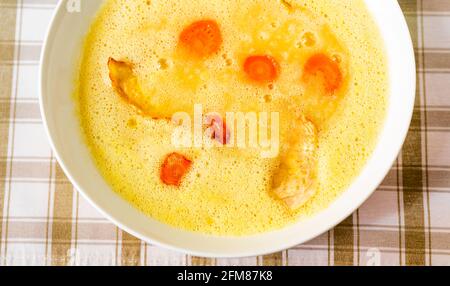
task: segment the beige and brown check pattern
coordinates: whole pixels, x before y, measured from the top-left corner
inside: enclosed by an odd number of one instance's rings
[[[202,259],[168,251],[142,242],[117,228],[96,212],[73,188],[58,165],[47,142],[38,107],[38,75],[39,57],[46,30],[58,0],[0,0],[0,265],[378,265],[450,265],[450,0],[400,0],[408,21],[416,49],[418,77],[416,109],[408,139],[395,165],[376,193],[354,214],[333,230],[305,244],[283,252],[267,256],[242,259]]]

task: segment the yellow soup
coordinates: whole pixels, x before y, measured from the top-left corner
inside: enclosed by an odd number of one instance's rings
[[[378,30],[362,0],[196,0],[108,0],[101,9],[86,38],[77,84],[76,96],[83,133],[99,169],[114,191],[148,216],[175,227],[197,232],[219,235],[247,235],[278,229],[324,209],[346,189],[360,172],[373,150],[385,117],[388,88],[387,62]],[[261,156],[261,146],[218,146],[232,144],[211,139],[213,146],[174,146],[172,136],[179,126],[167,119],[179,110],[193,116],[195,104],[201,104],[204,113],[215,112],[223,115],[227,112],[278,114],[280,130],[267,126],[271,135],[279,130],[279,152],[274,156]],[[168,154],[181,154],[185,158],[180,181],[170,184],[162,179]],[[209,20],[207,30],[195,30]]]

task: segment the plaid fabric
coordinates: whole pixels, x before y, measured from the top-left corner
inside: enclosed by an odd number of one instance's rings
[[[303,245],[269,256],[240,259],[202,259],[168,251],[142,242],[119,229],[106,220],[75,192],[55,160],[47,141],[38,108],[38,74],[39,56],[45,32],[58,0],[0,0],[0,265],[295,265],[450,265],[450,94],[450,0],[399,0],[406,14],[416,49],[418,77],[416,109],[409,136],[397,162],[375,194],[354,214],[333,230]]]

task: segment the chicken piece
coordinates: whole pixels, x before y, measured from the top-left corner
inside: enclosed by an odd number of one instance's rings
[[[149,101],[143,96],[142,91],[137,78],[134,74],[132,64],[121,61],[117,61],[113,58],[109,58],[108,64],[109,72],[109,76],[111,80],[113,88],[118,92],[120,96],[130,104],[137,108],[141,113],[148,115],[149,111],[152,109]]]
[[[136,108],[138,112],[145,116],[151,117],[154,119],[165,119],[170,120],[173,114],[186,108],[187,107],[180,104],[176,105],[166,99],[161,98],[154,94],[145,94],[142,90],[138,79],[133,70],[133,65],[130,63],[109,58],[108,64],[109,74],[113,87],[126,102]]]
[[[293,130],[289,143],[288,148],[282,152],[280,159],[280,165],[273,178],[272,191],[275,196],[286,203],[291,210],[295,210],[304,205],[316,192],[315,185],[317,174],[317,164],[318,160],[317,156],[318,146],[318,132],[316,127],[313,123],[302,116],[299,120],[297,130]]]

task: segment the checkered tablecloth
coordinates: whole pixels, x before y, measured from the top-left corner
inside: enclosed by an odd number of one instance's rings
[[[378,265],[450,265],[450,0],[399,0],[408,20],[416,51],[418,78],[416,107],[410,132],[403,150],[391,171],[374,195],[354,214],[333,230],[309,242],[286,251],[267,256],[242,259],[203,259],[165,250],[142,242],[114,226],[90,206],[73,188],[56,162],[46,137],[38,107],[38,73],[40,52],[46,30],[58,0],[0,0],[0,265]]]

